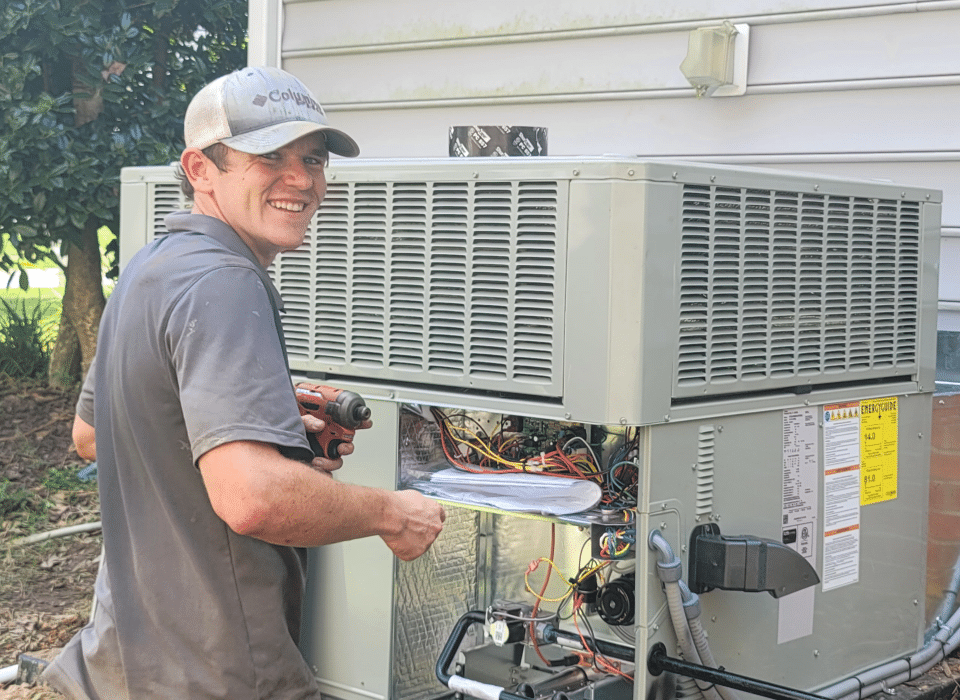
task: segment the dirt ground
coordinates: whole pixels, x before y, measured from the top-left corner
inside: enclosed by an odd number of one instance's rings
[[[77,391],[56,391],[36,383],[15,382],[0,374],[0,669],[16,664],[21,652],[43,657],[62,646],[88,621],[101,546],[99,532],[55,538],[41,543],[24,545],[16,542],[19,538],[68,526],[99,521],[99,506],[95,480],[83,482],[76,478],[76,472],[87,464],[73,450],[71,431]],[[47,689],[13,684],[0,688],[0,700],[44,700],[63,697]]]

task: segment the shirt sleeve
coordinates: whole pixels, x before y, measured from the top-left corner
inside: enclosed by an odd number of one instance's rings
[[[251,440],[275,444],[288,456],[305,461],[312,459],[285,358],[268,293],[255,270],[242,266],[228,265],[208,272],[198,279],[172,308],[165,330],[165,338],[174,366],[181,407],[195,464],[204,453],[215,447],[232,441]]]
[[[76,406],[76,414],[84,421],[90,425],[95,427],[94,388],[95,384],[96,358],[95,356],[90,365],[86,376],[82,385]]]

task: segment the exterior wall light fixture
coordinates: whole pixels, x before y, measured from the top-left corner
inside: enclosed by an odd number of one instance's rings
[[[690,32],[687,55],[680,65],[680,70],[696,91],[697,97],[710,96],[718,97],[743,95],[746,91],[747,79],[747,63],[749,36],[749,25],[724,21],[722,24],[698,28]]]

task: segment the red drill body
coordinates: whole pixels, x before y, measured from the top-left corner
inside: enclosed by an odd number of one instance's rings
[[[353,392],[319,384],[300,383],[295,386],[300,415],[312,415],[324,421],[325,428],[319,433],[306,433],[311,446],[317,456],[332,459],[339,459],[339,446],[344,443],[352,443],[355,432],[364,422],[370,418],[371,412],[360,395]]]

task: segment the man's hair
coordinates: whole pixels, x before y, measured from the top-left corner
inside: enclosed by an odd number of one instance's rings
[[[229,148],[222,143],[216,142],[201,151],[207,158],[213,162],[220,172],[226,172],[226,164]],[[181,190],[186,197],[193,199],[194,193],[194,189],[192,184],[186,176],[180,163],[178,163],[175,174],[180,183]]]

